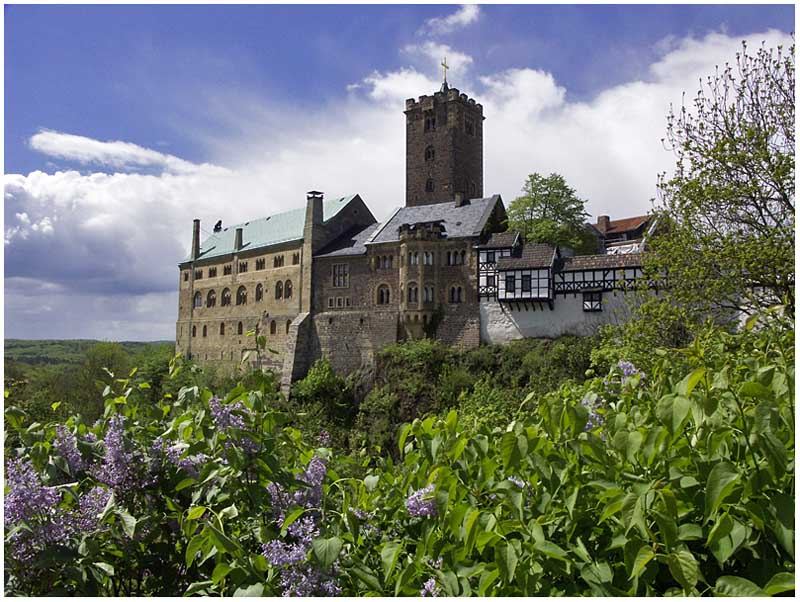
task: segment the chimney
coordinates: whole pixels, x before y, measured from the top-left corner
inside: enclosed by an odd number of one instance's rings
[[[194,219],[193,222],[192,252],[191,256],[193,260],[198,259],[200,254],[200,219]]]
[[[313,191],[314,190],[307,192],[307,198],[306,221],[311,217],[311,221],[315,226],[323,223],[323,192]]]
[[[597,219],[597,229],[602,233],[606,233],[610,228],[610,220],[609,216],[605,215],[600,215]]]
[[[455,205],[456,207],[460,207],[464,205],[465,204],[465,200],[464,195],[462,192],[455,192],[454,195]]]
[[[234,251],[238,251],[241,250],[243,242],[243,227],[238,227],[235,231]]]

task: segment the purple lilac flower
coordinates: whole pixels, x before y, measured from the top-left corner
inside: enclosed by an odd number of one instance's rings
[[[237,412],[249,414],[249,410],[240,402],[236,402],[231,404],[224,404],[215,396],[209,401],[209,405],[212,415],[213,420],[217,429],[222,430],[230,428],[245,429],[245,422],[243,417],[233,412]]]
[[[622,371],[623,377],[623,384],[629,380],[632,376],[639,375],[642,380],[645,376],[645,374],[636,368],[634,364],[628,361],[620,360],[617,365],[617,368]]]
[[[298,477],[298,480],[304,482],[309,486],[304,489],[297,490],[293,495],[292,499],[296,505],[308,508],[313,507],[319,507],[322,497],[322,485],[327,472],[327,464],[325,459],[315,456],[309,463],[304,473]]]
[[[139,482],[136,473],[140,460],[139,456],[128,449],[124,438],[124,426],[125,418],[121,416],[116,416],[111,419],[104,439],[105,453],[104,464],[93,472],[97,480],[120,492],[129,491],[139,486]]]
[[[103,512],[111,496],[111,491],[100,486],[96,486],[89,491],[81,496],[79,500],[78,515],[76,522],[76,526],[81,532],[85,533],[94,531],[98,526],[100,514]]]
[[[328,573],[313,565],[293,565],[281,571],[279,582],[282,588],[282,596],[287,597],[293,597],[300,596],[304,597],[317,596],[333,597],[341,594],[341,589],[335,581],[335,577],[337,570],[335,564]]]
[[[8,462],[6,468],[6,484],[9,489],[4,501],[4,522],[7,528],[23,522],[29,529],[15,533],[8,538],[13,557],[22,562],[30,561],[36,553],[51,544],[65,543],[73,530],[73,523],[58,506],[60,495],[55,488],[44,486],[30,460],[17,459]]]
[[[516,476],[512,476],[507,478],[508,481],[512,483],[518,487],[522,489],[524,489],[526,484],[525,483],[522,479]]]
[[[94,432],[89,432],[84,436],[84,440],[88,443],[94,443],[98,441],[98,439]]]
[[[431,495],[434,490],[434,485],[431,484],[424,488],[413,492],[406,500],[406,506],[410,515],[416,517],[431,517],[436,515],[437,511],[435,501]]]
[[[262,546],[262,555],[274,566],[279,567],[301,563],[305,561],[308,551],[307,547],[299,543],[288,543],[278,540],[272,540]]]
[[[189,446],[184,443],[178,443],[166,448],[166,457],[169,462],[177,468],[182,470],[193,477],[199,476],[199,468],[208,461],[208,456],[202,453],[193,455],[183,456],[184,452]]]
[[[56,489],[42,485],[39,475],[35,470],[31,461],[26,459],[10,460],[6,466],[6,484],[10,490],[4,500],[4,522],[6,526],[12,525],[20,522],[29,522],[38,516],[45,517],[50,515],[60,500],[60,496]]]
[[[318,435],[318,442],[320,446],[324,447],[328,447],[331,442],[331,438],[330,433],[326,430],[322,430]]]
[[[600,399],[593,401],[588,395],[582,399],[581,403],[589,412],[587,421],[584,427],[584,431],[588,431],[603,425],[605,421],[604,417],[596,410],[603,404],[603,399]]]
[[[75,435],[63,425],[56,426],[56,436],[53,445],[57,453],[65,459],[69,468],[71,474],[75,475],[84,469],[85,465],[80,452],[77,447],[77,441]]]
[[[420,592],[420,597],[438,597],[440,593],[440,589],[436,583],[435,578],[431,577],[428,581],[425,582]]]

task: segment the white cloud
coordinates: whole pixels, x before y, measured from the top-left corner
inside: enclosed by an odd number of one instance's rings
[[[463,5],[455,12],[443,17],[437,17],[427,20],[420,33],[441,34],[446,34],[465,27],[477,21],[480,15],[480,9],[478,5],[472,4]]]
[[[189,173],[208,166],[199,166],[174,156],[148,149],[132,143],[121,141],[101,141],[83,136],[47,130],[42,130],[30,138],[30,145],[33,149],[53,157],[74,161],[85,165],[94,164],[121,169],[156,168],[175,173]]]
[[[74,146],[56,132],[38,140],[36,148],[50,155],[112,167],[161,167],[160,173],[119,173],[63,171],[5,175],[6,330],[10,336],[96,336],[155,339],[173,337],[176,312],[177,263],[188,253],[192,218],[199,217],[206,231],[218,218],[229,224],[304,205],[306,190],[320,189],[329,197],[359,192],[379,220],[404,203],[405,153],[404,100],[437,91],[440,81],[421,44],[420,65],[370,74],[344,95],[315,110],[274,105],[262,98],[226,93],[203,101],[209,115],[235,134],[223,139],[212,135],[202,139],[211,156],[231,167],[224,169],[212,164],[198,165],[136,145],[83,138]],[[671,41],[665,54],[651,66],[646,79],[610,87],[586,102],[571,102],[566,89],[550,73],[530,68],[472,75],[473,65],[466,61],[458,87],[484,105],[485,194],[501,193],[507,205],[517,196],[527,173],[558,171],[589,203],[589,212],[617,217],[646,212],[655,193],[656,174],[674,166],[674,157],[661,146],[669,103],[679,103],[684,89],[692,96],[699,79],[739,51],[740,39],[714,33],[704,38]],[[770,46],[791,41],[788,35],[769,32],[748,37],[751,48],[765,39]],[[54,310],[34,320],[30,317],[46,305]]]
[[[403,49],[404,53],[414,58],[423,58],[423,68],[427,71],[431,71],[441,73],[442,69],[441,64],[444,58],[447,58],[448,72],[448,77],[452,76],[457,77],[464,74],[473,62],[473,58],[466,54],[453,49],[450,45],[427,41],[421,44],[414,44],[406,45]]]

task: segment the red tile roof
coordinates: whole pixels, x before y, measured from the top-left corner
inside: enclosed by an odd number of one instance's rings
[[[633,231],[637,229],[650,220],[650,216],[646,215],[644,216],[639,216],[620,219],[610,221],[608,230],[606,230],[605,234],[614,233],[619,233]]]

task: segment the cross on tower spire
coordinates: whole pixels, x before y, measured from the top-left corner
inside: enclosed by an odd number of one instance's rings
[[[441,64],[443,68],[443,88],[446,89],[448,85],[447,82],[447,71],[450,67],[447,64],[446,60],[446,56],[445,56]]]

